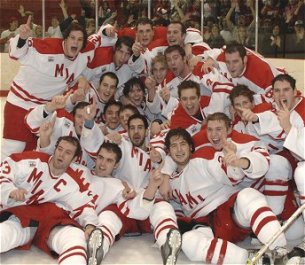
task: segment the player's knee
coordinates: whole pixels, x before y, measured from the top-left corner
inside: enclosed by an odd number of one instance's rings
[[[26,143],[21,141],[18,141],[10,139],[2,139],[1,150],[1,162],[6,158],[12,154],[21,152],[25,149]]]
[[[114,235],[118,234],[122,227],[122,222],[118,215],[115,213],[109,210],[108,210],[100,213],[98,217],[99,219],[99,225],[103,225],[110,229],[113,234],[114,232]]]
[[[292,168],[290,163],[285,157],[278,155],[270,155],[270,166],[268,171],[266,174],[266,179],[271,180],[277,180],[288,181],[290,178],[291,180],[292,172]]]
[[[298,191],[303,195],[304,195],[305,191],[305,180],[304,176],[305,168],[305,162],[299,162],[297,168],[295,169],[294,178]]]
[[[176,216],[173,208],[169,203],[164,201],[160,201],[160,202],[155,203],[152,209],[149,217],[152,224],[154,224],[160,220],[165,218],[169,218],[176,222]]]
[[[72,226],[66,226],[62,228],[58,235],[57,241],[60,243],[61,247],[61,249],[58,254],[60,254],[66,250],[71,248],[72,244],[74,246],[80,246],[86,248],[86,241],[84,231],[79,228]]]

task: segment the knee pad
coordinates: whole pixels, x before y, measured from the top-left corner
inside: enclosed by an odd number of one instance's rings
[[[270,165],[269,169],[266,174],[265,177],[267,180],[278,180],[287,181],[291,179],[292,177],[292,168],[290,163],[285,157],[278,155],[273,154],[271,155],[270,156]]]

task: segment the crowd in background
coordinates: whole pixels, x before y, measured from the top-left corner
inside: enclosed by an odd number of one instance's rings
[[[200,0],[127,0],[123,1],[101,0],[98,3],[98,25],[110,23],[118,28],[133,27],[138,18],[147,16],[150,9],[152,19],[156,26],[167,26],[171,20],[177,20],[182,22],[188,27],[192,27],[202,30],[203,40],[213,48],[219,48],[233,40],[255,50],[255,12],[256,4],[254,0],[203,0],[203,14]],[[304,36],[305,7],[304,0],[258,0],[258,51],[265,56],[269,57],[290,58],[304,58],[305,47]],[[95,33],[95,1],[85,0],[79,0],[79,12],[70,7],[68,1],[61,0],[56,8],[62,11],[53,16],[47,16],[45,37],[61,37],[65,28],[74,20],[85,26],[89,35]],[[18,25],[23,23],[26,16],[30,14],[34,15],[28,2],[26,6],[21,4],[16,12],[16,16],[6,17],[7,28],[2,31],[0,43],[2,52],[7,52],[9,38],[18,33]],[[38,20],[33,19],[33,37],[43,37],[43,29]],[[203,19],[203,28],[201,28],[201,15]],[[147,8],[150,2],[151,9]]]

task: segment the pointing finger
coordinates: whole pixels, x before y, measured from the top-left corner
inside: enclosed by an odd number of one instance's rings
[[[30,14],[27,19],[26,26],[27,24],[30,28],[32,16]]]

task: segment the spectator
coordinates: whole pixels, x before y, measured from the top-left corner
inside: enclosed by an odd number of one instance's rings
[[[229,28],[225,18],[221,18],[220,22],[221,26],[220,34],[223,38],[225,42],[225,43],[229,43],[233,41],[233,35]]]
[[[281,30],[280,25],[277,24],[273,27],[271,35],[266,35],[262,42],[262,50],[264,55],[268,57],[283,57],[283,48],[284,44],[283,41],[283,37],[281,33]]]
[[[293,58],[297,58],[304,59],[305,46],[304,33],[304,23],[302,20],[298,20],[295,22],[294,29],[294,34],[290,35],[287,39],[286,50],[288,53],[293,53]]]
[[[51,20],[51,26],[48,27],[47,33],[47,37],[56,38],[63,38],[62,33],[60,29],[59,22],[58,18],[55,16],[53,16]]]
[[[10,17],[9,22],[9,28],[1,33],[0,41],[1,47],[1,52],[8,52],[9,43],[9,39],[13,37],[18,34],[18,19],[15,17]]]
[[[33,37],[38,38],[43,38],[43,32],[42,27],[41,25],[37,25],[33,31]]]
[[[95,33],[95,20],[92,18],[88,18],[90,19],[87,19],[86,23],[86,27],[87,35],[89,36]]]
[[[211,48],[220,48],[225,44],[225,40],[223,38],[220,34],[220,30],[218,24],[213,24],[212,28],[211,29],[211,34],[210,41],[207,43],[209,44]]]

